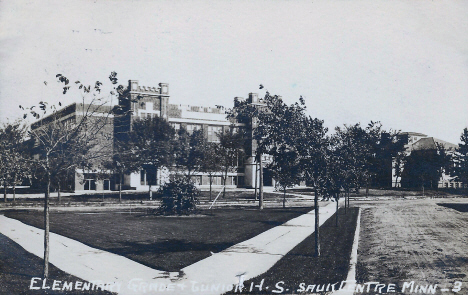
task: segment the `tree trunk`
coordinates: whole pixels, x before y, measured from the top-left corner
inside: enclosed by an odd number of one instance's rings
[[[320,242],[319,223],[319,211],[318,196],[318,192],[316,188],[315,190],[314,202],[315,220],[315,256],[318,257],[320,256]]]
[[[263,168],[261,156],[260,155],[259,162],[260,171],[259,180],[260,184],[259,185],[259,209],[262,210],[263,210],[264,206],[263,201]]]
[[[60,183],[60,179],[58,182],[58,202],[60,205],[61,201],[61,193],[60,192],[61,188]]]
[[[4,201],[6,204],[7,200],[7,187],[6,180],[3,181],[4,189]]]
[[[226,187],[227,179],[228,169],[226,168],[225,172],[224,181],[223,196],[224,199],[225,197]]]
[[[285,208],[286,196],[286,187],[284,187],[283,202],[283,208]]]
[[[255,188],[254,190],[255,202],[258,198],[257,190],[258,186],[258,164],[256,160],[255,163]]]
[[[48,172],[47,177],[47,185],[44,202],[44,256],[44,262],[43,275],[44,279],[48,279],[49,261],[49,208],[50,186],[50,175]]]
[[[336,227],[338,227],[338,222],[339,216],[338,218],[339,202],[339,195],[335,194],[336,208]]]
[[[15,203],[16,199],[16,175],[15,175],[13,183],[13,203]]]
[[[345,207],[344,205],[345,210],[345,214],[347,214],[347,195],[348,189],[346,189],[344,195]]]
[[[211,203],[212,199],[212,177],[211,173],[209,177],[210,179],[210,189],[209,200]]]
[[[122,177],[123,179],[122,174],[124,173],[120,172],[119,175],[119,203],[123,202],[122,201]]]
[[[347,205],[349,209],[350,207],[350,193],[348,190],[347,197]]]
[[[369,184],[367,178],[366,180],[366,197],[370,196],[369,195]],[[349,197],[348,200],[349,202]]]

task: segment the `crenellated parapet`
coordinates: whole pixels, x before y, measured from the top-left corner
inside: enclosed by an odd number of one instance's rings
[[[150,95],[159,95],[168,96],[169,94],[169,84],[167,83],[160,83],[159,82],[158,87],[149,86],[145,86],[139,85],[139,84],[138,80],[129,80],[129,91],[134,93],[136,92],[141,94]]]

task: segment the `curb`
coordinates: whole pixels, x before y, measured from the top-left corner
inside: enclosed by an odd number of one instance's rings
[[[358,248],[360,229],[360,224],[361,208],[359,208],[354,239],[351,254],[348,274],[345,282],[343,288],[331,294],[335,295],[353,295],[356,282],[356,266],[357,262]]]

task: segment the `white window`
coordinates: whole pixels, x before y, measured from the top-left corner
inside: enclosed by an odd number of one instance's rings
[[[202,129],[202,125],[198,124],[187,124],[187,128],[186,129],[189,134],[191,134],[196,130],[200,130]]]
[[[173,127],[176,132],[177,132],[179,131],[181,126],[180,123],[170,123],[172,127]]]
[[[219,139],[217,135],[218,134],[222,132],[222,126],[208,126],[208,141],[211,142],[219,142]]]

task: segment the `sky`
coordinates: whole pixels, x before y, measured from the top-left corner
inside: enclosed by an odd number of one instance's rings
[[[323,120],[329,129],[346,124],[360,123],[365,126],[371,121],[380,121],[385,129],[418,132],[457,144],[462,132],[468,124],[468,1],[385,0],[271,1],[126,1],[96,0],[42,1],[0,0],[0,121],[14,120],[24,114],[17,105],[32,106],[41,101],[68,104],[79,98],[75,93],[62,94],[54,77],[62,73],[70,79],[94,84],[95,80],[106,81],[111,71],[118,72],[119,83],[126,84],[130,78],[145,86],[157,86],[159,82],[169,83],[170,103],[206,106],[224,105],[231,108],[234,97],[247,97],[251,91],[264,97],[266,89],[272,94],[281,95],[287,103],[294,103],[301,95],[305,98],[308,114]],[[258,89],[261,83],[265,89]]]

